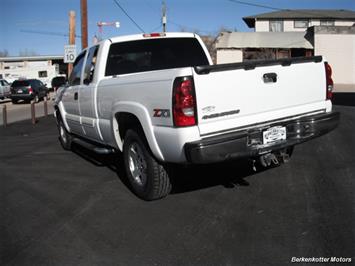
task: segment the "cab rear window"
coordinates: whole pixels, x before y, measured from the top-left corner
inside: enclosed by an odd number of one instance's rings
[[[111,44],[108,56],[105,74],[107,76],[124,74],[148,71],[166,69],[195,66],[200,65],[208,65],[209,63],[204,51],[196,38],[162,38],[160,39],[154,39],[142,40]]]

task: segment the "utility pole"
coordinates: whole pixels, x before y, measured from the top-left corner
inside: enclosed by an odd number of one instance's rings
[[[164,0],[162,3],[162,18],[163,32],[166,32],[167,16],[166,15],[166,4]]]
[[[75,11],[70,11],[69,14],[69,44],[71,45],[75,45]],[[68,66],[68,77],[69,77],[71,73],[73,68],[73,64],[71,63],[69,63]]]
[[[82,49],[85,49],[88,45],[88,28],[87,9],[87,0],[81,0],[81,37]]]

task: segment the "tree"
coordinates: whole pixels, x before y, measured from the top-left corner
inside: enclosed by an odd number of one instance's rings
[[[201,36],[202,39],[206,46],[206,47],[210,54],[213,62],[214,63],[216,64],[217,58],[216,41],[217,43],[218,38],[221,34],[223,32],[232,32],[232,30],[227,28],[223,26],[221,26],[219,30],[211,34]],[[235,28],[234,31],[237,31]]]
[[[5,49],[1,51],[0,52],[0,57],[8,57],[9,55],[8,51]]]
[[[39,54],[37,53],[33,50],[32,49],[30,50],[26,48],[25,50],[22,50],[19,52],[19,56],[35,56]]]
[[[216,63],[217,53],[215,45],[218,38],[221,34],[223,32],[228,32],[237,31],[237,29],[233,30],[224,26],[221,26],[217,31],[209,33],[210,34],[204,34],[200,31],[197,29],[190,28],[186,26],[180,25],[180,30],[181,32],[185,32],[189,31],[199,35],[204,43],[212,59],[213,63]]]

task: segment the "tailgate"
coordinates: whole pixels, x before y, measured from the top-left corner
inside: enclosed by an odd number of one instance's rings
[[[29,94],[29,88],[31,87],[27,86],[21,86],[17,87],[13,87],[12,92],[12,94]]]
[[[325,69],[321,57],[314,57],[310,58],[294,59],[231,64],[201,67],[195,67],[194,80],[196,93],[198,122],[201,136],[217,132],[225,131],[250,124],[263,122],[314,111],[325,108],[326,89]]]

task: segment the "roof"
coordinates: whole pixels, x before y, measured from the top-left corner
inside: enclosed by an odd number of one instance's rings
[[[217,49],[235,48],[300,48],[313,49],[312,44],[305,38],[306,32],[222,32],[217,41],[216,46]]]
[[[141,34],[127,35],[114,37],[110,38],[110,41],[114,43],[119,42],[134,41],[138,40],[142,40],[154,38],[184,38],[195,37],[195,35],[194,33],[182,32],[167,32],[165,33],[158,33],[156,34],[161,34],[161,36],[156,36],[152,37],[144,36],[146,34]]]
[[[276,11],[272,12],[264,13],[252,16],[248,16],[243,18],[248,27],[253,28],[255,27],[255,20],[276,19],[325,19],[348,20],[355,20],[355,11],[351,10],[346,10],[340,9],[342,10],[322,9],[299,9],[289,10],[285,9],[285,10]]]
[[[40,56],[16,56],[0,57],[0,62],[10,62],[27,61],[33,61],[52,60],[63,60],[65,56],[61,55],[42,55]]]

